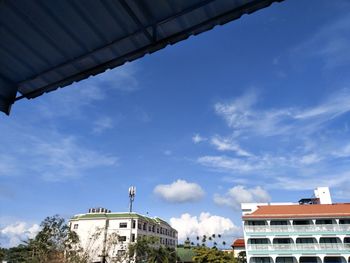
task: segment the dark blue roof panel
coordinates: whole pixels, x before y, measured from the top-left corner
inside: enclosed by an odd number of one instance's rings
[[[273,2],[278,2],[282,0],[98,0],[34,0],[30,1],[16,0],[2,0],[0,6],[0,110],[8,114],[11,106],[16,100],[23,98],[34,98],[48,92],[123,64],[182,40],[210,29],[217,25],[225,23],[268,6]]]

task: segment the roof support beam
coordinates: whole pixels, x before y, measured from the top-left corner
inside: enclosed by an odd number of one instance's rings
[[[133,20],[138,27],[142,30],[145,35],[150,41],[152,43],[154,40],[154,36],[153,36],[147,31],[146,27],[145,27],[137,16],[125,0],[119,0],[120,3],[124,9]]]

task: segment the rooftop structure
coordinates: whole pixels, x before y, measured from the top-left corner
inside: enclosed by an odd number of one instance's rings
[[[239,257],[240,253],[245,252],[245,242],[244,238],[239,238],[235,240],[231,246],[233,250],[234,256],[235,258]]]
[[[350,203],[332,204],[330,193],[328,187],[320,187],[315,190],[315,196],[312,198],[304,198],[302,202],[294,203],[242,204],[242,211],[243,227],[246,246],[247,258],[248,263],[294,263],[298,262],[305,263],[332,263],[337,262],[341,263],[350,262]]]
[[[70,221],[70,228],[78,234],[80,240],[80,244],[83,249],[89,253],[90,257],[90,262],[102,262],[105,257],[114,259],[123,256],[126,252],[129,244],[136,242],[138,238],[149,236],[153,236],[159,238],[159,245],[175,248],[177,245],[177,231],[173,228],[165,221],[157,217],[153,218],[135,213],[116,213],[104,208],[91,208],[88,213],[75,215]]]

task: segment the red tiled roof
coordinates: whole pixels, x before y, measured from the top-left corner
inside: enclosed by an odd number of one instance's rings
[[[237,247],[244,248],[245,246],[245,244],[244,239],[239,238],[241,239],[236,239],[231,246],[234,248],[239,248]]]
[[[259,206],[257,210],[250,214],[246,214],[242,219],[248,219],[271,218],[318,218],[341,217],[350,217],[350,203],[343,203],[341,204],[325,204],[303,205],[275,205]]]

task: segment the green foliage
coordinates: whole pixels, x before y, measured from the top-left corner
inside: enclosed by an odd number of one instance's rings
[[[70,230],[64,219],[56,215],[51,217],[47,217],[41,224],[41,230],[34,239],[30,239],[16,247],[11,248],[5,251],[2,260],[8,261],[10,263],[57,263],[84,263],[87,261],[82,261],[78,256],[77,250],[78,237],[75,232],[70,231]]]
[[[149,263],[176,263],[176,251],[173,249],[164,247],[159,244],[159,239],[155,237],[141,237],[143,238],[138,238],[137,242],[129,245],[129,259],[131,260],[135,259],[136,263],[142,262]]]
[[[7,250],[3,248],[0,247],[0,262],[4,260],[5,258],[5,257]]]
[[[242,252],[239,252],[237,259],[237,263],[247,263],[246,254],[246,252],[244,251],[240,251]]]
[[[8,250],[3,250],[4,254],[2,259],[11,263],[13,262],[16,263],[29,263],[36,262],[31,260],[31,252],[29,248],[25,245],[19,245],[19,246],[7,249]]]
[[[218,263],[234,263],[236,262],[234,258],[231,254],[226,253],[215,248],[199,247],[201,248],[195,248],[195,256],[193,257],[193,261],[197,263],[205,263],[209,262]]]

